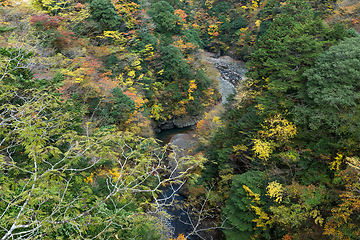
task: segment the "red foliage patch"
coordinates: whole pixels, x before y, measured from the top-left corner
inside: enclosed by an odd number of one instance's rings
[[[34,26],[40,30],[44,30],[57,29],[60,25],[60,23],[64,18],[57,16],[52,17],[46,14],[41,14],[39,15],[35,15],[31,16],[30,22],[32,26]]]
[[[64,18],[57,16],[52,17],[46,14],[42,14],[36,15],[31,16],[30,22],[32,26],[33,26],[45,36],[44,40],[44,44],[49,45],[57,49],[63,49],[71,46],[72,42],[76,40],[76,37],[74,36],[74,32],[60,30],[60,27]]]

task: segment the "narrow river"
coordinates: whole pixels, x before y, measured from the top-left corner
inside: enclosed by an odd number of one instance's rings
[[[164,192],[159,197],[159,199],[169,199],[164,203],[171,206],[165,208],[166,212],[171,215],[172,219],[170,221],[173,233],[173,238],[177,238],[181,234],[187,236],[192,230],[191,226],[185,222],[188,222],[187,215],[178,207],[183,204],[185,200],[184,196],[183,196],[173,189],[174,188],[176,189],[180,186],[176,185],[172,187],[170,186],[163,187],[161,190]],[[175,128],[167,130],[164,130],[156,135],[156,138],[162,141],[162,145],[166,145],[170,142],[172,138],[178,134],[189,133],[194,131],[192,127],[186,127],[184,128]],[[186,239],[191,240],[195,240],[198,238],[190,236]],[[173,196],[172,199],[168,197]]]
[[[225,104],[229,95],[234,93],[235,89],[234,84],[235,83],[245,78],[245,74],[246,70],[243,62],[234,60],[227,56],[216,59],[212,58],[210,53],[206,53],[206,61],[210,62],[213,66],[217,68],[220,74],[218,78],[219,82],[219,91],[222,97],[222,100],[220,104]],[[193,230],[189,224],[185,224],[189,221],[186,214],[176,207],[183,205],[185,198],[170,186],[163,187],[163,196],[159,196],[159,199],[166,198],[170,196],[174,196],[173,199],[168,199],[166,203],[171,206],[165,208],[166,212],[172,216],[171,225],[173,234],[172,238],[176,238],[181,234],[187,236]],[[177,147],[185,149],[195,143],[190,140],[187,133],[194,133],[193,127],[187,127],[185,128],[176,128],[168,130],[164,130],[155,136],[157,139],[161,140],[163,145],[171,143],[177,146]],[[187,240],[195,240],[200,239],[196,236],[188,236]],[[174,187],[178,189],[178,186]]]

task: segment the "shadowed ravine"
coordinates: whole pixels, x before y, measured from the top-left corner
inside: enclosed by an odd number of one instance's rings
[[[234,85],[240,80],[245,78],[244,77],[246,70],[243,62],[234,60],[227,56],[216,59],[211,57],[211,53],[206,53],[205,60],[213,64],[214,67],[218,69],[220,77],[218,77],[219,83],[219,91],[222,97],[222,100],[220,104],[226,103],[226,99],[229,95],[234,93],[235,89]],[[165,208],[166,212],[172,216],[171,225],[173,233],[173,238],[176,238],[180,234],[184,234],[186,237],[192,230],[190,225],[185,223],[189,221],[186,214],[177,206],[181,206],[185,199],[178,191],[174,190],[180,187],[178,186],[168,186],[162,188],[163,192],[162,196],[159,196],[159,199],[166,198],[173,195],[174,197],[167,200],[166,203],[172,206]],[[162,131],[156,135],[157,139],[161,140],[163,145],[169,143],[185,151],[179,151],[180,157],[185,153],[187,149],[196,144],[196,138],[192,137],[195,134],[194,127],[189,126],[185,128],[175,128]],[[199,238],[196,236],[189,236],[187,240],[195,240]]]
[[[185,224],[188,220],[186,215],[178,206],[182,204],[185,200],[183,196],[177,190],[181,185],[173,185],[171,186],[162,187],[161,189],[163,192],[158,198],[158,200],[163,199],[168,199],[160,203],[168,205],[170,206],[165,208],[166,212],[171,215],[172,218],[170,222],[172,229],[168,229],[173,232],[173,239],[182,234],[186,237],[192,230],[190,225]],[[156,135],[157,139],[161,140],[161,144],[165,145],[171,142],[174,137],[176,138],[180,135],[184,134],[185,135],[189,133],[194,131],[192,127],[188,127],[184,128],[175,128],[167,130],[164,130]],[[190,240],[195,240],[198,238],[191,236],[187,238]]]

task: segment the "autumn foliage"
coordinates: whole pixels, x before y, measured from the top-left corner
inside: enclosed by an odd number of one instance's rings
[[[73,44],[76,39],[74,32],[68,31],[62,29],[62,24],[65,18],[57,16],[52,17],[46,14],[41,14],[39,15],[35,15],[31,16],[30,22],[33,27],[38,31],[40,31],[44,42],[43,42],[47,47],[52,46],[58,50],[66,48]]]
[[[187,240],[187,238],[185,238],[183,234],[181,234],[176,238],[171,238],[168,240]]]
[[[167,177],[170,170],[167,162],[154,162],[152,158],[161,155],[165,159],[173,149],[160,148],[150,136],[154,136],[154,130],[188,116],[198,119],[195,132],[197,142],[193,149],[194,157],[185,156],[196,164],[207,157],[206,163],[191,170],[187,182],[190,195],[185,205],[209,192],[206,205],[197,204],[191,211],[190,218],[198,214],[199,227],[211,223],[211,231],[231,240],[246,239],[273,239],[294,240],[327,238],[343,240],[360,238],[360,189],[359,138],[360,116],[360,71],[359,56],[360,2],[353,0],[290,0],[250,0],[246,1],[196,0],[137,1],[133,0],[93,0],[89,1],[35,0],[28,4],[10,0],[0,2],[0,214],[0,238],[11,239],[31,231],[33,238],[68,238],[131,239],[162,239],[160,230],[166,229],[154,211],[154,198],[160,192],[158,182]],[[246,61],[243,79],[233,84],[238,92],[225,103],[220,105],[219,82],[220,72],[201,59],[203,49],[219,56],[226,55]],[[46,218],[40,229],[32,219]],[[52,225],[46,222],[52,217],[62,219]],[[186,240],[182,233],[173,240]],[[196,206],[203,206],[202,211],[195,211]],[[118,192],[122,184],[128,188]],[[100,202],[107,192],[109,197]],[[224,67],[224,73],[232,69]],[[82,170],[76,173],[75,166]],[[60,193],[69,190],[69,195]]]

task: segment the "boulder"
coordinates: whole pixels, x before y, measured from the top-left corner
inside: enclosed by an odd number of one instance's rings
[[[158,124],[158,128],[161,130],[168,130],[174,128],[183,128],[196,125],[199,120],[200,122],[201,118],[200,116],[196,116],[190,115],[192,116],[183,116],[172,119],[167,121],[163,121],[159,123]]]

